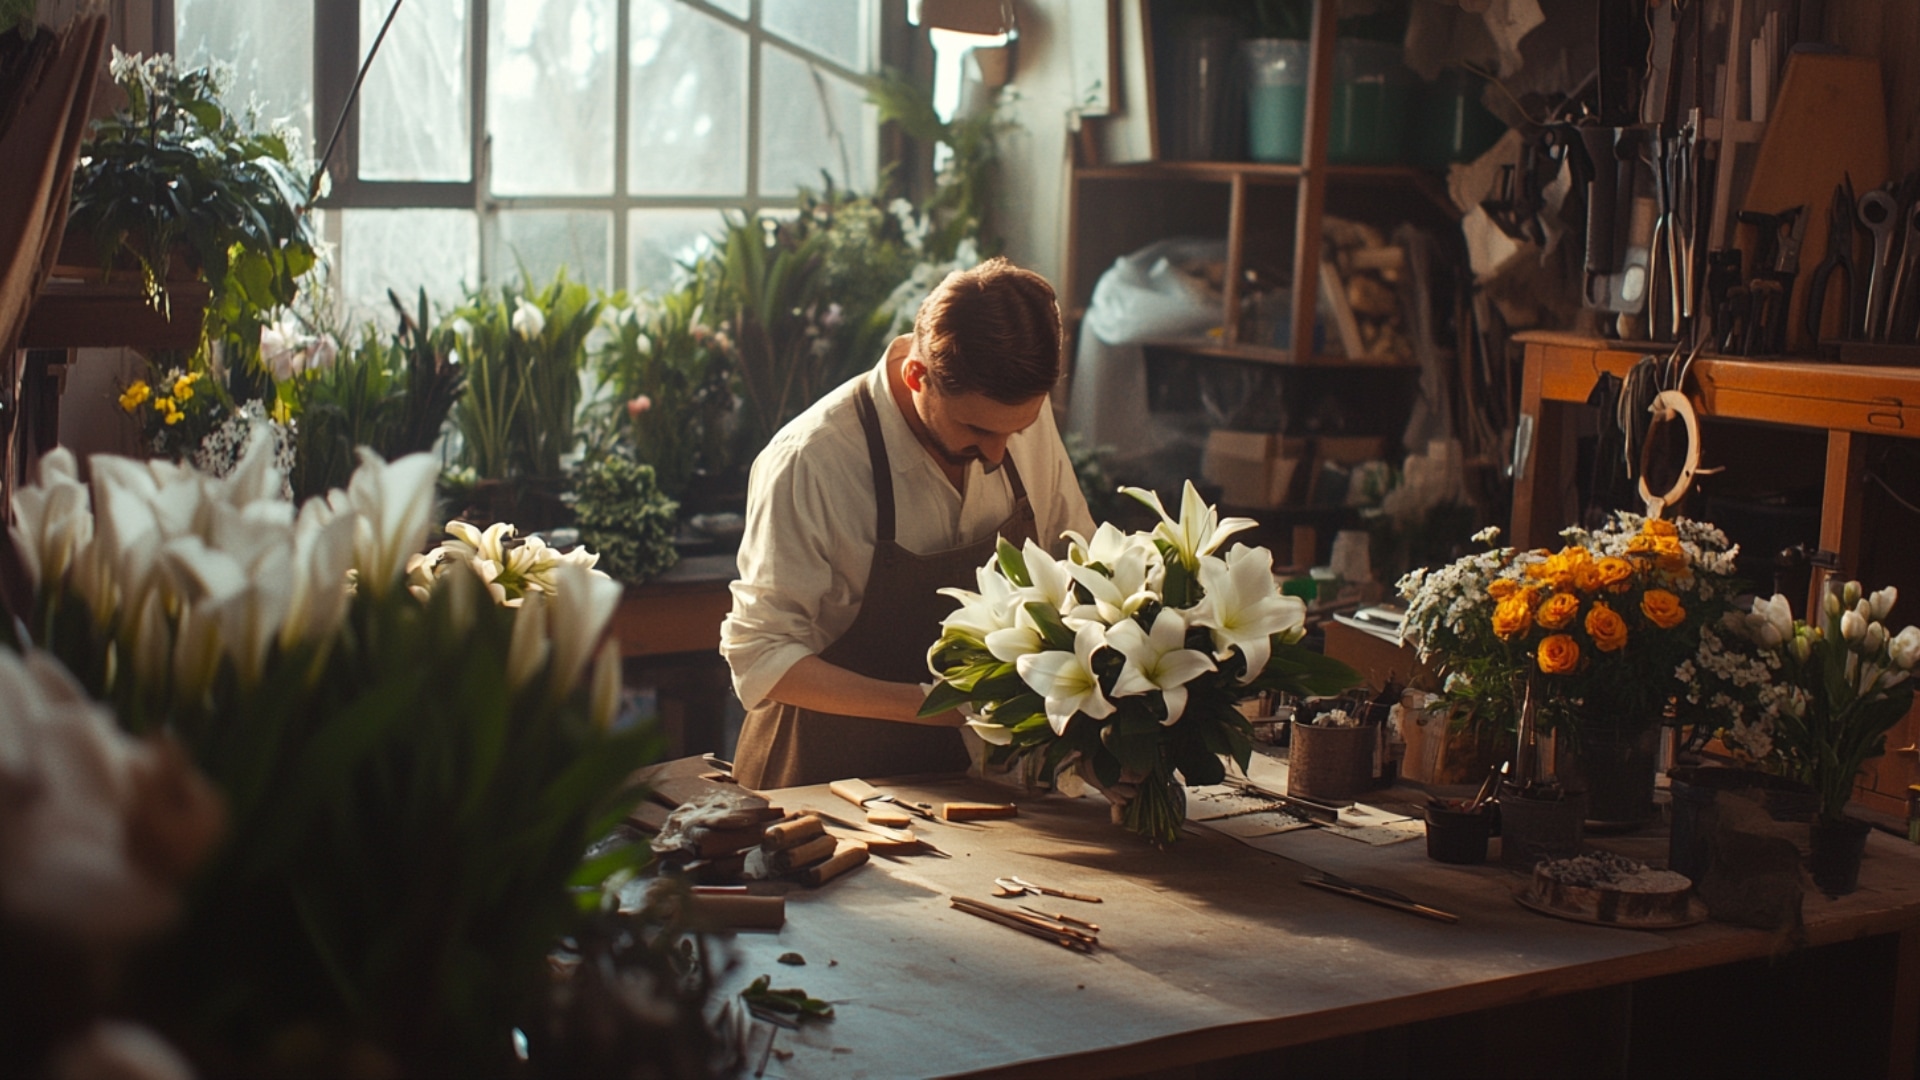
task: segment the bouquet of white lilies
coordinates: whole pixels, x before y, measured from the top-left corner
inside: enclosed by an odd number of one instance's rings
[[[1140,778],[1123,820],[1128,828],[1160,844],[1176,839],[1184,817],[1184,792],[1174,777],[1202,786],[1224,779],[1223,755],[1246,767],[1252,748],[1252,728],[1235,703],[1265,692],[1329,694],[1356,682],[1353,670],[1301,646],[1305,605],[1277,588],[1269,550],[1236,544],[1222,555],[1214,554],[1229,537],[1256,524],[1246,518],[1220,518],[1188,482],[1178,520],[1167,513],[1156,493],[1136,488],[1120,489],[1154,509],[1163,520],[1152,532],[1127,533],[1103,523],[1090,539],[1071,532],[1067,559],[1057,560],[1031,541],[1022,552],[1003,540],[995,559],[977,571],[978,591],[942,590],[960,602],[928,656],[938,681],[922,711],[929,716],[960,706],[998,763],[1038,752],[1045,776],[1084,759],[1105,786]]]

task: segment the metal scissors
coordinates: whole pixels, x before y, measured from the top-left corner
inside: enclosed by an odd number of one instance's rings
[[[1830,210],[1825,257],[1812,273],[1805,305],[1805,328],[1810,341],[1819,344],[1829,284],[1837,272],[1844,276],[1845,288],[1841,295],[1841,323],[1834,339],[1851,339],[1860,322],[1856,298],[1859,282],[1857,266],[1853,257],[1856,210],[1853,190],[1849,175],[1842,184],[1836,186]]]

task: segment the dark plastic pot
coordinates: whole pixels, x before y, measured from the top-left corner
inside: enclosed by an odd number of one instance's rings
[[[1828,896],[1846,895],[1856,890],[1867,837],[1871,827],[1867,822],[1850,817],[1839,820],[1821,818],[1814,821],[1810,827],[1811,848],[1809,866],[1815,885]]]
[[[1784,822],[1805,822],[1811,819],[1818,804],[1818,796],[1811,786],[1789,778],[1748,769],[1720,767],[1682,766],[1669,770],[1672,815],[1668,867],[1699,882],[1712,862],[1711,838],[1700,829],[1700,813],[1724,792],[1734,792],[1761,800],[1774,820]]]
[[[1500,797],[1501,864],[1528,870],[1537,862],[1573,856],[1579,852],[1584,836],[1587,803],[1584,792],[1571,792],[1556,800],[1529,797],[1512,788],[1503,788]]]
[[[1425,811],[1427,848],[1428,857],[1439,862],[1474,866],[1485,862],[1494,817],[1489,804],[1483,804],[1471,812],[1436,802],[1429,802]]]

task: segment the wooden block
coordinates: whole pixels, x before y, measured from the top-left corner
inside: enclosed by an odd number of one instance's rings
[[[698,854],[702,857],[711,857],[730,854],[761,845],[765,838],[766,827],[760,824],[725,828],[699,828],[692,830]]]
[[[836,854],[836,845],[841,842],[823,833],[788,849],[771,852],[766,856],[769,867],[776,872],[781,873],[806,867],[830,858]]]
[[[696,891],[690,898],[689,915],[694,922],[717,929],[778,929],[785,924],[784,895],[753,895],[741,893],[703,893]]]
[[[665,826],[670,812],[669,808],[657,803],[646,801],[635,806],[628,814],[627,824],[649,833],[656,834]]]
[[[904,811],[888,807],[877,807],[868,811],[866,817],[868,824],[885,828],[905,828],[911,825],[912,818]]]
[[[869,855],[867,845],[859,841],[839,840],[832,856],[823,862],[805,868],[795,877],[804,884],[816,887],[868,861]]]
[[[941,815],[944,820],[955,821],[987,820],[1017,817],[1017,806],[1011,803],[959,802],[948,802],[941,805]]]
[[[766,826],[761,846],[768,851],[782,851],[824,834],[824,825],[820,818],[811,813]]]

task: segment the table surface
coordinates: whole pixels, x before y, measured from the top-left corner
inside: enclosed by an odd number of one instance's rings
[[[1048,1077],[1129,1073],[1254,1052],[1776,953],[1781,936],[1714,923],[1656,932],[1584,925],[1531,912],[1512,899],[1527,877],[1495,865],[1459,867],[1429,861],[1420,840],[1376,847],[1314,828],[1260,839],[1265,851],[1191,821],[1178,844],[1159,850],[1112,826],[1101,797],[1028,796],[978,779],[921,777],[877,783],[885,791],[929,802],[975,799],[1018,802],[1018,818],[970,825],[916,823],[916,828],[952,855],[881,858],[818,889],[789,891],[784,929],[733,935],[739,963],[723,986],[731,994],[762,973],[835,1004],[836,1019],[779,1032],[765,1075],[801,1077],[939,1076],[980,1072]],[[1877,832],[1870,841],[1858,892],[1835,900],[1811,892],[1806,899],[1807,943],[1816,946],[1920,924],[1920,850]],[[950,908],[955,894],[993,901],[992,878],[1007,874],[1104,898],[1099,905],[1043,897],[998,901],[1078,914],[1102,926],[1098,951],[1081,955]],[[1394,889],[1459,916],[1457,925],[1428,920],[1305,886],[1301,880],[1320,871]],[[851,808],[820,785],[769,792],[777,806],[849,816]],[[1606,846],[1652,861],[1665,860],[1664,833],[1606,841]],[[800,953],[804,967],[777,962],[786,953]]]

